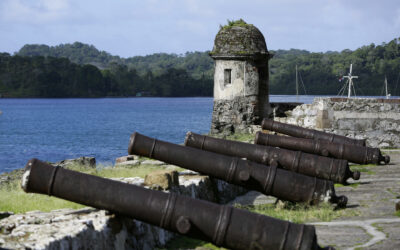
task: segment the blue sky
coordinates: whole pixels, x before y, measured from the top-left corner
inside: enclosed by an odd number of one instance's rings
[[[214,38],[221,24],[225,24],[229,20],[242,18],[258,27],[265,36],[268,49],[304,49],[315,52],[338,51],[345,49],[353,49],[372,43],[379,44],[400,37],[400,0],[250,0],[246,1],[198,0],[107,0],[0,0],[0,52],[14,53],[25,44],[42,44],[55,45],[77,41],[92,44],[99,49],[124,57],[162,52],[179,54],[188,51],[203,51],[212,49]]]

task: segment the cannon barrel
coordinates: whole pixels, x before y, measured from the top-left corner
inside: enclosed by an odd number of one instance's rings
[[[349,138],[347,137],[311,129],[305,128],[298,126],[279,122],[269,119],[263,119],[262,124],[262,129],[273,131],[283,134],[289,135],[295,137],[311,139],[317,140],[318,139],[336,143],[347,144],[353,144],[361,146],[365,146],[366,144],[365,139],[361,140]]]
[[[297,224],[253,213],[243,210],[171,193],[166,193],[86,174],[53,166],[33,158],[27,163],[21,185],[25,192],[30,192],[51,195],[100,209],[105,209],[164,228],[168,230],[192,237],[210,241],[219,246],[235,249],[297,249],[301,250],[314,249],[321,249],[317,244],[314,226]]]
[[[352,172],[349,168],[347,160],[340,160],[327,157],[304,153],[299,151],[295,151],[260,145],[246,143],[242,142],[220,139],[188,132],[185,139],[185,145],[188,146],[226,155],[235,156],[263,164],[271,166],[275,165],[284,169],[296,172],[302,174],[323,179],[330,180],[336,183],[346,183],[346,180],[351,177],[356,180],[361,176],[359,171]]]
[[[292,137],[267,134],[261,132],[257,132],[255,138],[255,144],[284,148],[292,150],[299,150],[303,152],[341,159],[360,164],[370,164],[368,163],[379,164],[383,163],[387,165],[390,161],[390,156],[387,155],[383,156],[378,148],[365,147],[356,145],[334,143],[321,140],[316,140]]]
[[[194,148],[174,144],[154,139],[140,134],[136,132],[131,135],[129,146],[128,153],[152,158],[215,177],[215,178],[225,180],[226,182],[242,186],[248,189],[259,191],[267,195],[271,195],[283,200],[298,202],[307,202],[313,204],[317,203],[322,200],[328,200],[333,203],[337,203],[339,207],[345,207],[347,202],[347,197],[343,196],[336,196],[334,188],[333,182],[303,175],[290,171],[280,169],[275,166],[267,166],[238,158],[210,152]]]

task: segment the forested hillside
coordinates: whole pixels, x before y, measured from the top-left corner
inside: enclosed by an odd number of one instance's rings
[[[195,96],[212,96],[212,81],[203,79],[193,79],[185,70],[171,68],[156,77],[150,72],[140,77],[135,70],[119,64],[111,63],[107,69],[101,70],[93,65],[87,64],[82,65],[70,62],[68,58],[61,58],[37,56],[30,57],[12,56],[3,52],[0,56],[0,95],[3,97],[94,97],[117,96],[161,96],[172,97]]]
[[[127,58],[121,58],[102,51],[97,50],[94,46],[77,42],[72,44],[64,44],[52,47],[45,45],[26,45],[13,56],[6,53],[0,54],[0,92],[1,96],[18,97],[88,97],[111,96],[134,96],[138,95],[157,96],[212,96],[213,72],[213,60],[208,56],[208,52],[188,52],[182,55],[161,53],[144,56],[138,56]],[[270,94],[295,94],[295,67],[298,66],[299,81],[304,83],[307,94],[319,94],[336,95],[344,84],[338,80],[343,76],[347,74],[351,63],[353,64],[353,75],[360,77],[354,81],[357,95],[382,95],[384,77],[387,76],[389,91],[392,95],[400,95],[399,79],[400,75],[400,49],[399,39],[395,39],[377,46],[373,44],[362,47],[354,51],[348,50],[337,52],[314,53],[298,49],[270,51],[274,56],[270,61]],[[300,87],[300,94],[305,94],[304,90]]]
[[[299,79],[302,79],[306,88],[307,94],[324,94],[337,95],[344,82],[338,82],[342,76],[348,74],[350,64],[353,64],[353,75],[359,76],[354,81],[357,95],[382,95],[385,75],[387,76],[389,92],[393,95],[400,95],[399,79],[400,75],[400,48],[399,39],[395,39],[387,43],[377,46],[373,44],[368,46],[364,46],[354,51],[346,50],[339,52],[313,53],[307,51],[293,50],[286,51],[282,50],[275,51],[275,56],[270,62],[270,92],[277,94],[295,94],[295,68],[298,64]],[[304,90],[300,93],[304,94]]]

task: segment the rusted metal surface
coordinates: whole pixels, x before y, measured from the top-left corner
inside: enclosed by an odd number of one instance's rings
[[[284,148],[292,150],[299,150],[303,152],[341,159],[360,164],[367,164],[371,163],[376,164],[388,164],[390,161],[390,156],[381,154],[381,151],[377,148],[366,147],[355,145],[334,143],[321,140],[317,140],[284,136],[275,135],[262,133],[263,132],[257,132],[255,139],[255,144]]]
[[[270,119],[264,119],[262,122],[262,129],[273,131],[283,134],[289,135],[295,137],[311,139],[318,140],[324,140],[330,142],[345,144],[352,144],[362,146],[366,146],[366,139],[361,140],[349,138],[345,136],[342,136],[311,129],[304,128],[299,126],[278,122]]]
[[[27,163],[23,177],[22,184],[23,191],[50,195],[100,209],[105,209],[167,229],[187,236],[209,241],[219,246],[234,249],[297,249],[301,250],[316,249],[321,249],[317,244],[314,226],[292,223],[234,208],[175,194],[146,189],[141,187],[69,170],[59,167],[54,167],[38,160],[32,159]]]
[[[128,152],[132,154],[149,157],[215,177],[246,188],[259,191],[267,195],[271,195],[283,200],[298,202],[307,202],[312,204],[317,203],[322,200],[329,200],[339,206],[344,207],[347,202],[347,197],[343,196],[336,196],[332,181],[324,180],[277,168],[277,166],[267,166],[250,161],[202,150],[169,143],[145,136],[135,132],[131,137]]]
[[[340,183],[345,184],[348,178],[359,179],[360,175],[358,171],[352,172],[349,168],[347,160],[341,160],[295,151],[284,149],[235,141],[220,139],[188,132],[185,141],[185,145],[221,154],[239,157],[270,166],[277,166],[284,169],[306,175],[323,179],[330,180],[336,183]]]

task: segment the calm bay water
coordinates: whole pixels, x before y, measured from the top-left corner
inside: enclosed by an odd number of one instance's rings
[[[107,164],[112,164],[116,157],[127,155],[127,151],[130,134],[136,131],[149,136],[175,143],[183,143],[186,132],[207,133],[211,125],[212,98],[106,98],[102,99],[0,99],[0,109],[3,113],[0,117],[0,173],[23,167],[31,157],[53,162],[83,156],[95,156],[98,163]],[[296,96],[286,96],[278,95],[269,97],[272,102],[297,102]],[[298,101],[310,104],[315,96],[300,96]]]

